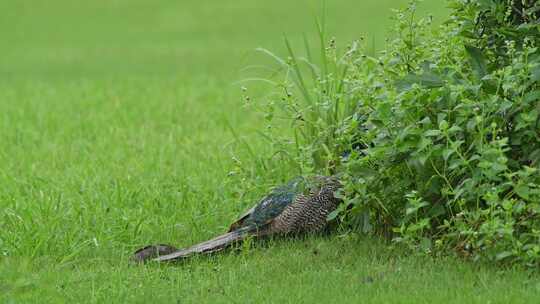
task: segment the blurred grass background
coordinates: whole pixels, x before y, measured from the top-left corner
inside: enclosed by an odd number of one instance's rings
[[[259,1],[219,1],[123,0],[67,1],[57,0],[11,1],[0,2],[0,46],[2,53],[0,64],[3,79],[17,78],[62,79],[99,78],[149,76],[169,77],[173,76],[206,77],[212,76],[232,80],[239,69],[255,61],[252,50],[259,46],[274,50],[282,50],[282,36],[285,32],[292,39],[315,32],[315,18],[321,14],[322,1],[286,1],[280,0],[270,3]],[[359,3],[343,0],[335,0],[326,2],[328,31],[344,44],[367,35],[368,43],[374,41],[378,48],[382,47],[390,24],[389,19],[393,14],[390,9],[404,6],[407,1],[397,0],[363,1]],[[430,0],[420,6],[420,13],[434,15],[439,22],[447,12],[442,0]]]

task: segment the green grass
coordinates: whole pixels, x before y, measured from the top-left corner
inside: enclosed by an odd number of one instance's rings
[[[193,260],[174,266],[129,266],[127,256],[138,246],[155,242],[188,245],[220,233],[241,212],[284,176],[254,169],[252,181],[228,173],[251,167],[249,151],[227,130],[230,123],[258,156],[271,153],[256,132],[265,126],[259,117],[242,106],[241,92],[236,82],[244,77],[243,67],[267,63],[268,59],[252,50],[259,46],[284,54],[283,32],[298,46],[303,32],[315,38],[314,16],[319,8],[309,1],[150,1],[132,0],[104,1],[0,1],[0,243],[0,303],[60,303],[191,302],[336,302],[340,301],[382,303],[532,303],[538,298],[540,287],[535,276],[518,270],[499,270],[496,266],[476,265],[452,259],[434,259],[393,251],[377,240],[318,236],[301,240],[278,240],[249,249]],[[346,1],[338,0],[327,3],[328,30],[343,44],[366,33],[369,48],[382,48],[392,7],[402,6],[407,1],[383,0]],[[446,13],[442,1],[431,0],[422,5],[423,12],[430,11],[440,22]],[[255,86],[248,93],[262,97],[269,89]]]

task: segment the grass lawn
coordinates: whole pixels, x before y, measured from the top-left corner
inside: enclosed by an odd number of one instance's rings
[[[229,173],[251,168],[249,151],[228,131],[228,123],[248,142],[256,155],[267,155],[271,152],[255,131],[265,127],[259,116],[243,106],[239,84],[246,66],[267,63],[267,59],[252,50],[260,46],[283,53],[282,32],[299,45],[303,33],[315,38],[314,16],[319,8],[311,1],[247,1],[182,1],[160,0],[30,1],[4,0],[0,6],[0,303],[89,303],[292,302],[417,303],[535,303],[540,297],[539,277],[519,270],[503,270],[491,265],[475,265],[450,258],[438,259],[413,256],[372,239],[332,236],[290,240],[276,240],[233,252],[193,259],[177,265],[148,265],[137,267],[127,264],[127,256],[139,246],[156,242],[189,245],[224,231],[232,220],[261,196],[271,186],[282,181],[286,174],[252,169],[253,180]],[[392,8],[405,5],[403,0],[327,1],[328,30],[342,45],[367,33],[368,48],[382,48]],[[426,0],[420,11],[432,13],[440,23],[446,13],[443,0]],[[256,86],[248,92],[261,97],[270,89]]]

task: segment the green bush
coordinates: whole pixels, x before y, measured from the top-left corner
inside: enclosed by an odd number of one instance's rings
[[[439,29],[433,31],[429,17],[417,21],[414,2],[405,10],[397,12],[395,37],[379,57],[366,55],[361,43],[355,42],[343,52],[338,51],[333,41],[328,45],[321,25],[320,36],[321,44],[318,58],[297,58],[288,42],[289,59],[279,59],[272,54],[284,69],[286,78],[276,86],[286,94],[270,101],[265,111],[270,122],[277,116],[286,116],[291,122],[294,138],[283,138],[267,133],[277,150],[290,155],[291,163],[302,171],[320,171],[340,174],[345,185],[342,195],[345,202],[333,216],[364,232],[382,234],[424,252],[443,252],[451,248],[458,254],[475,259],[515,262],[533,266],[540,265],[540,128],[538,124],[540,109],[540,81],[539,20],[540,6],[531,1],[501,0],[454,0],[450,2],[453,14]],[[308,56],[311,49],[306,42]]]

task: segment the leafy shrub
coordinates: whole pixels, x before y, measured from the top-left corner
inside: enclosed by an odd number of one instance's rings
[[[292,123],[293,139],[267,134],[279,150],[291,155],[291,163],[302,171],[323,171],[340,174],[345,185],[343,195],[345,202],[332,217],[338,217],[363,232],[383,234],[424,252],[441,252],[449,248],[462,255],[476,259],[516,262],[533,266],[540,265],[540,129],[538,123],[540,111],[540,63],[538,15],[540,8],[534,1],[498,0],[454,0],[449,3],[453,11],[449,20],[437,30],[432,30],[430,18],[415,20],[415,1],[405,10],[397,12],[395,38],[378,57],[366,55],[361,43],[355,42],[343,52],[338,51],[333,41],[325,45],[326,38],[321,26],[319,38],[321,42],[319,61],[309,56],[310,48],[306,42],[308,57],[296,57],[288,41],[289,58],[284,60],[270,53],[284,69],[286,77],[278,86],[286,94],[269,102],[266,114],[270,123],[278,116],[286,116]],[[304,76],[311,75],[309,84]]]

